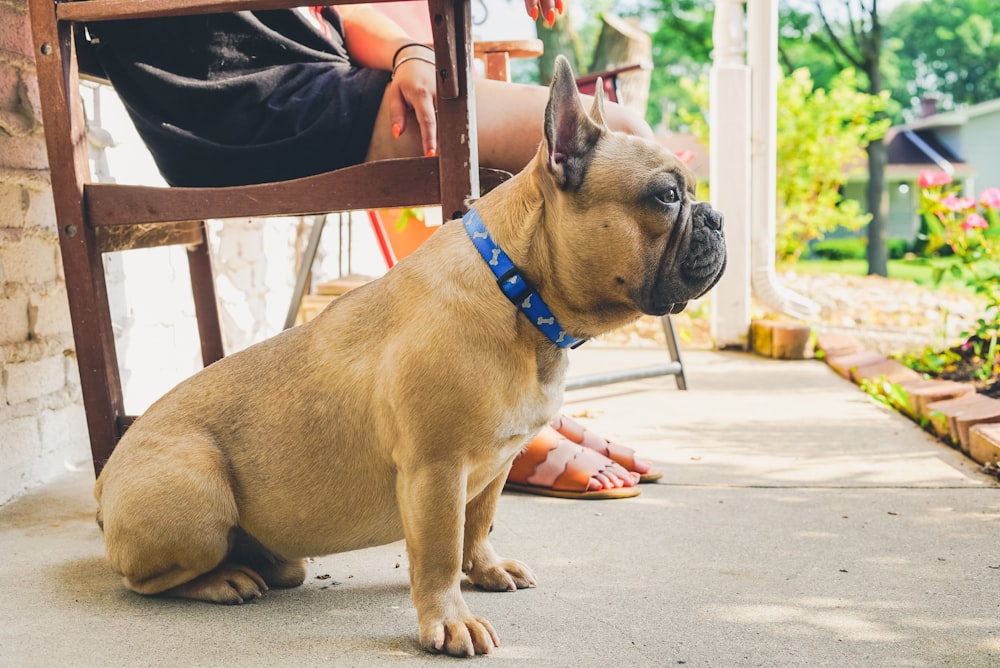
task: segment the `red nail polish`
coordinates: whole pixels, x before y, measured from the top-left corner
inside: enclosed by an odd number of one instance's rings
[[[559,15],[562,15],[564,11],[564,4],[563,0],[556,0],[556,9]]]
[[[556,13],[555,9],[550,9],[546,17],[546,21],[547,25],[551,28],[554,24],[556,17]]]
[[[426,157],[436,157],[437,153],[436,149],[429,149],[426,153]]]
[[[401,126],[397,123],[394,123],[391,128],[392,134],[395,139],[399,138],[402,132]]]
[[[532,21],[537,21],[539,14],[539,9],[537,5],[536,6],[532,8],[530,15]]]

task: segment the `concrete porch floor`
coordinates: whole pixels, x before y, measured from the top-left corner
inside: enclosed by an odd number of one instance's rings
[[[465,589],[471,609],[491,620],[502,640],[491,666],[1000,666],[1000,486],[959,453],[934,441],[908,420],[874,405],[855,387],[817,361],[774,361],[739,353],[692,351],[684,354],[690,391],[678,391],[670,376],[569,392],[565,412],[586,415],[585,425],[634,448],[663,468],[666,477],[633,500],[570,501],[507,493],[500,504],[492,540],[499,552],[531,564],[540,582],[536,589],[500,594]],[[237,608],[141,597],[127,592],[103,561],[103,541],[94,520],[90,469],[65,476],[0,509],[0,666],[322,666],[443,665],[452,659],[427,655],[418,647],[403,543],[316,559],[304,585]],[[664,361],[661,351],[585,348],[574,352],[573,373]]]

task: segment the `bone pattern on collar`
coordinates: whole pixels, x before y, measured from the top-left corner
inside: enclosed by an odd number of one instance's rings
[[[471,240],[481,256],[497,279],[497,285],[506,297],[526,315],[531,323],[556,345],[562,348],[575,348],[584,343],[585,339],[577,339],[566,332],[532,285],[525,280],[510,258],[490,235],[476,210],[471,208],[463,218],[463,223]]]

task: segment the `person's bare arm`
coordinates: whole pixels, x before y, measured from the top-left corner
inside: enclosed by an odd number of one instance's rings
[[[366,4],[338,5],[337,10],[343,18],[346,43],[347,48],[352,57],[360,64],[366,67],[391,70],[393,54],[402,46],[413,41],[398,24],[371,5]],[[525,0],[526,11],[534,21],[540,14],[551,25],[557,13],[561,14],[563,10],[563,0]],[[408,49],[400,53],[400,57],[409,54]],[[420,47],[409,47],[416,50]]]
[[[434,54],[432,50],[413,44],[414,40],[396,23],[373,6],[365,4],[337,6],[343,21],[346,48],[352,59],[362,66],[392,71],[395,65],[394,77],[385,94],[389,96],[391,131],[396,138],[406,130],[408,110],[412,109],[420,130],[423,149],[426,155],[437,155],[436,120],[436,70],[433,64]],[[533,20],[541,13],[551,27],[557,12],[562,14],[563,0],[525,0],[526,11]]]
[[[435,104],[436,94],[436,74],[433,50],[419,46],[404,46],[416,42],[399,25],[370,5],[338,5],[338,11],[342,17],[347,50],[353,60],[362,66],[392,71],[395,57],[396,70],[386,92],[390,106],[391,131],[397,137],[407,129],[407,110],[412,109],[417,121],[425,155],[436,155],[437,148]],[[385,129],[376,127],[375,132]]]
[[[339,5],[336,9],[342,18],[347,49],[353,60],[364,67],[387,70],[391,70],[393,65],[392,59],[397,49],[404,45],[415,41],[393,20],[378,10],[376,6],[365,4]],[[425,55],[431,53],[426,49],[421,49]],[[407,48],[400,56],[410,53]],[[415,49],[419,47],[409,47]]]

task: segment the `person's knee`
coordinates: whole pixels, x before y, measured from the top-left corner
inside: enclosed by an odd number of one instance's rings
[[[616,131],[653,140],[654,135],[651,128],[641,116],[633,110],[618,104],[609,104],[606,109],[606,121],[610,129]]]

